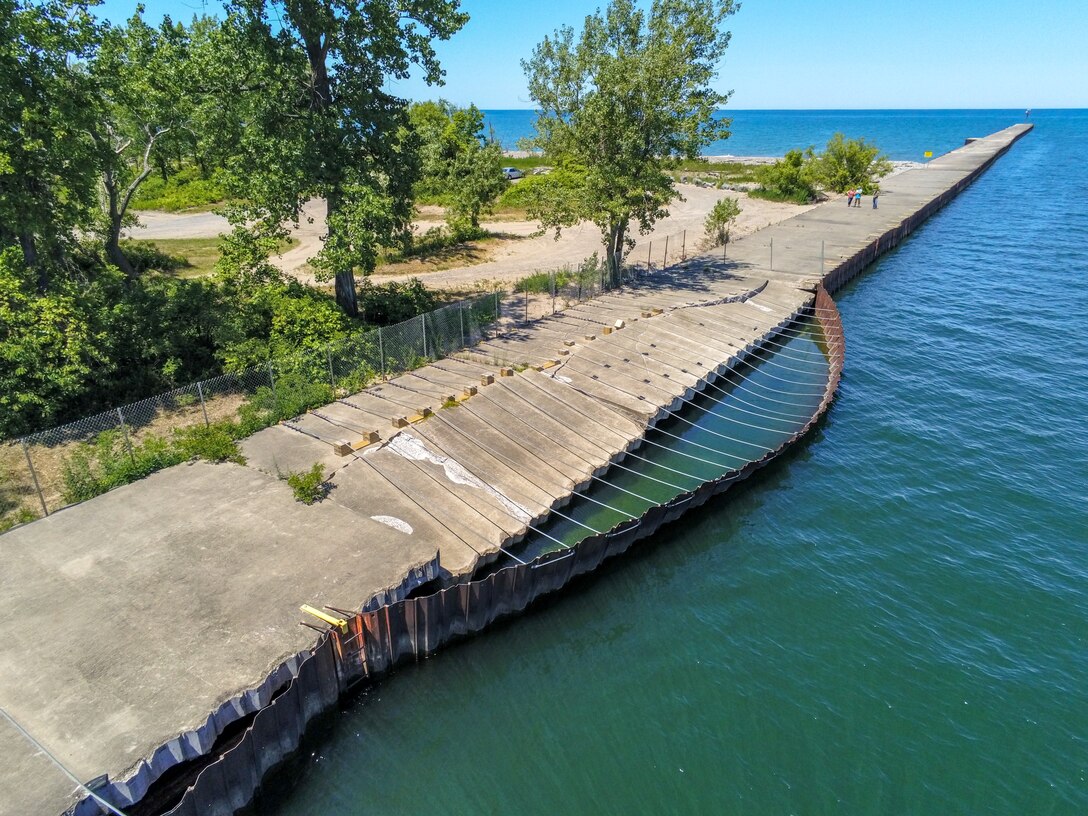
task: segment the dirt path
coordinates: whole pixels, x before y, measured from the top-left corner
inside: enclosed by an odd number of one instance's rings
[[[537,229],[536,222],[516,220],[485,221],[483,227],[494,233],[514,238],[499,240],[486,262],[430,272],[423,269],[407,274],[373,276],[376,282],[401,281],[417,276],[433,288],[468,289],[478,282],[511,282],[534,272],[578,264],[594,252],[602,253],[600,233],[594,225],[586,223],[564,230],[558,240],[550,234],[533,236]],[[678,188],[685,199],[672,204],[669,217],[660,221],[649,236],[636,235],[636,246],[630,256],[634,262],[643,262],[649,256],[655,265],[664,262],[667,236],[669,257],[675,259],[684,248],[689,255],[696,251],[703,234],[703,221],[714,203],[724,196],[739,198],[742,210],[733,231],[734,237],[740,237],[803,212],[816,205],[797,206],[750,198],[744,193],[680,184]],[[147,240],[214,237],[230,229],[225,219],[213,213],[176,214],[160,212],[140,212],[141,225],[128,231],[128,237]],[[314,200],[305,205],[303,222],[291,234],[299,242],[273,261],[279,268],[307,283],[316,282],[306,263],[320,249],[325,219],[325,206],[323,200]],[[416,225],[420,233],[435,225],[434,213],[427,212]]]

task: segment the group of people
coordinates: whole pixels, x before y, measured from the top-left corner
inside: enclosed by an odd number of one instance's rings
[[[846,192],[847,200],[847,207],[860,207],[861,203],[862,191],[859,187],[858,189],[851,189]],[[878,206],[879,189],[875,189],[872,195],[872,208],[877,210]]]

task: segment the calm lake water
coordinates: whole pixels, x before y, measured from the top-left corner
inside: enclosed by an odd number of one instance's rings
[[[397,673],[356,701],[291,775],[292,789],[261,809],[276,816],[431,813],[557,814],[700,813],[734,814],[1080,814],[1088,812],[1088,291],[1088,112],[1038,112],[1036,130],[902,246],[838,296],[847,336],[847,363],[840,395],[818,433],[793,454],[530,614]],[[1018,116],[963,128],[935,150],[1015,121]]]
[[[780,156],[790,149],[813,146],[820,150],[837,131],[850,138],[863,138],[878,145],[891,159],[922,161],[926,150],[938,155],[963,145],[965,137],[987,135],[1024,119],[1024,110],[936,110],[748,111],[727,109],[717,115],[732,119],[730,138],[710,145],[703,152],[707,155]],[[535,112],[527,110],[485,110],[485,124],[506,149],[517,149],[517,140],[533,135]],[[1063,121],[1069,117],[1069,111],[1034,110],[1030,121]]]

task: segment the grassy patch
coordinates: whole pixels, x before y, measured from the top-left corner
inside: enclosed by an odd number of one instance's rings
[[[531,156],[524,158],[519,158],[503,157],[502,162],[502,167],[514,167],[527,173],[537,168],[554,166],[554,162],[542,156]]]
[[[169,176],[165,181],[158,175],[151,176],[141,184],[131,202],[132,208],[136,210],[155,210],[171,212],[208,210],[224,201],[226,197],[223,187],[214,174],[210,177],[204,177],[196,166],[185,167]]]
[[[802,192],[792,195],[785,194],[777,190],[761,188],[748,191],[748,197],[775,202],[784,203],[791,203],[799,205],[803,205],[812,203],[812,199]]]
[[[196,278],[211,274],[220,256],[220,238],[208,238],[129,240],[121,242],[123,250],[128,251],[133,249],[138,253],[148,250],[161,255],[170,261],[157,264],[151,263],[149,268],[180,278]],[[299,243],[297,239],[289,238],[281,244],[279,252],[286,251]]]

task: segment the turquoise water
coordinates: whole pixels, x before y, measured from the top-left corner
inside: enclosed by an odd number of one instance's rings
[[[791,324],[765,343],[766,350],[667,414],[646,436],[645,444],[593,482],[587,490],[538,526],[513,550],[524,562],[610,530],[707,483],[746,466],[781,447],[813,418],[826,392],[830,365],[817,320],[808,316]],[[673,374],[687,361],[670,356],[671,339],[662,333],[651,354],[657,365],[674,365]]]
[[[965,137],[987,135],[1024,119],[1024,110],[928,110],[748,111],[728,109],[718,114],[732,119],[731,138],[710,145],[703,151],[705,155],[780,156],[790,149],[814,146],[820,150],[837,131],[851,138],[864,138],[876,144],[892,159],[922,161],[926,150],[938,155],[963,145]],[[506,149],[516,149],[518,139],[533,135],[534,112],[526,110],[485,111],[486,123]],[[1066,122],[1071,114],[1084,113],[1061,110],[1034,110],[1029,121],[1042,124]]]
[[[1085,113],[1075,113],[1040,126],[907,242],[838,296],[847,338],[847,362],[841,392],[826,421],[805,446],[531,614],[398,672],[352,704],[292,776],[293,788],[261,811],[278,816],[423,813],[1026,814],[1088,813],[1088,375],[1088,235]]]

